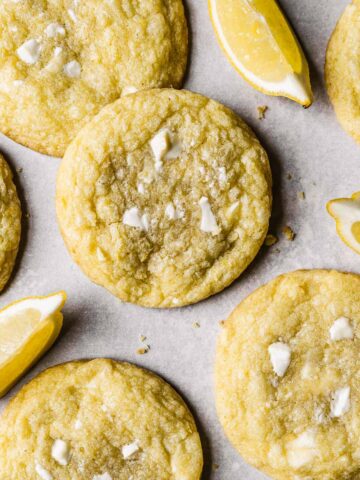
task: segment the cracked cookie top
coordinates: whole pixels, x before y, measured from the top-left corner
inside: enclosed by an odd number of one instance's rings
[[[2,480],[16,480],[20,479],[35,480],[146,480],[150,479],[167,480],[199,480],[202,469],[202,450],[198,433],[192,415],[179,395],[162,379],[150,372],[130,364],[103,359],[82,362],[73,362],[57,366],[45,371],[23,388],[10,403],[3,414],[0,427],[0,475]]]
[[[77,0],[2,0],[0,13],[0,130],[22,144],[46,154],[62,156],[67,146],[84,124],[104,106],[114,101],[122,95],[141,89],[159,87],[179,87],[186,68],[188,44],[187,27],[181,0],[106,0],[102,1],[94,0],[81,1]]]
[[[253,259],[262,244],[267,231],[271,206],[271,175],[267,155],[252,132],[238,116],[217,102],[191,92],[164,89],[140,92],[126,97],[107,107],[83,129],[69,148],[60,167],[57,183],[57,211],[60,227],[67,246],[75,260],[92,280],[104,286],[123,300],[150,307],[176,307],[196,302],[220,291],[237,278]]]

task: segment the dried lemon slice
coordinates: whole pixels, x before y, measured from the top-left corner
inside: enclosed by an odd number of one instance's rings
[[[6,394],[7,392],[25,372],[32,365],[51,347],[61,330],[63,317],[60,311],[66,301],[66,295],[63,291],[46,297],[31,297],[23,299],[11,304],[0,311],[0,397]]]
[[[311,105],[313,96],[311,88],[308,64],[302,49],[286,19],[275,0],[209,0],[209,6],[211,18],[220,43],[230,61],[240,74],[255,88],[266,94],[277,96],[284,96],[293,100],[306,107]]]
[[[360,254],[360,192],[356,192],[349,198],[343,198],[331,200],[327,205],[327,209],[330,215],[335,219],[337,231],[343,242],[353,249],[356,253]]]

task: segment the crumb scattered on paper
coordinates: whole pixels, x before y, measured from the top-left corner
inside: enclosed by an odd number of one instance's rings
[[[295,233],[290,226],[285,226],[283,229],[283,233],[287,239],[287,240],[292,241],[294,240],[296,235]]]
[[[142,348],[137,349],[136,353],[139,355],[143,355],[148,353],[150,349],[149,345],[144,347],[140,347]]]
[[[257,107],[258,115],[258,119],[261,120],[265,119],[265,116],[267,111],[269,107],[265,105],[261,106],[259,106]]]
[[[298,195],[299,199],[304,200],[305,200],[305,192],[301,191],[297,193],[299,194]]]
[[[194,322],[192,325],[192,327],[196,329],[200,328],[200,324],[198,322]]]
[[[266,237],[264,244],[269,247],[277,243],[278,242],[278,238],[274,235],[270,234],[269,233]]]
[[[221,320],[220,322],[219,320],[219,325],[222,327],[226,326],[225,325],[225,320]]]

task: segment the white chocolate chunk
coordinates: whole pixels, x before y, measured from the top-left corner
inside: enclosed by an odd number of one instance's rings
[[[146,231],[149,229],[149,222],[147,214],[141,215],[138,208],[134,207],[130,209],[125,211],[123,218],[123,224],[129,226],[140,229]]]
[[[51,451],[51,455],[60,465],[65,466],[69,463],[70,457],[70,450],[68,444],[64,441],[60,439],[56,439],[53,444]]]
[[[52,59],[49,62],[45,68],[46,70],[51,72],[53,73],[57,73],[61,71],[63,64],[63,60],[62,55],[63,49],[60,47],[56,47],[54,50],[54,54]]]
[[[53,480],[53,476],[44,468],[39,464],[37,462],[35,465],[35,470],[36,472],[42,480]]]
[[[136,439],[136,441],[130,444],[122,446],[122,454],[124,459],[126,459],[128,458],[138,451],[139,449],[138,441]]]
[[[270,359],[273,367],[274,372],[279,376],[282,377],[284,376],[290,364],[291,358],[291,352],[290,347],[286,344],[281,342],[277,342],[272,344],[268,347],[268,351],[270,355]]]
[[[201,222],[200,229],[205,232],[216,234],[220,232],[216,219],[212,211],[208,198],[202,197],[199,202],[201,209]]]
[[[93,476],[93,480],[112,480],[112,477],[108,474],[110,473],[106,472],[100,475],[95,475]]]
[[[30,39],[21,45],[17,50],[17,56],[25,63],[32,65],[36,63],[39,59],[41,50],[41,46],[39,42],[34,39]]]
[[[140,182],[137,186],[138,193],[139,192],[142,196],[145,192],[144,185],[141,183]]]
[[[313,461],[315,457],[319,454],[318,450],[316,447],[316,438],[314,430],[307,430],[298,437],[292,441],[287,443],[287,459],[290,466],[295,469],[298,469],[307,464]]]
[[[57,36],[57,35],[61,36],[65,36],[66,32],[64,27],[61,24],[57,23],[51,23],[46,27],[45,31],[46,35],[50,38],[53,38]]]
[[[330,337],[332,341],[337,341],[347,339],[351,339],[351,341],[354,337],[354,333],[353,328],[348,318],[344,317],[340,317],[340,318],[336,320],[330,329]]]
[[[171,146],[171,142],[169,132],[168,130],[162,130],[154,136],[150,142],[151,149],[155,158],[155,167],[156,171],[160,171],[162,167],[162,163],[166,153],[170,150]]]
[[[81,74],[81,68],[80,63],[74,60],[64,65],[64,74],[70,78],[79,78]]]
[[[73,9],[68,9],[68,13],[70,18],[71,18],[72,21],[76,23],[78,20],[78,18],[76,14]]]
[[[330,407],[331,411],[331,416],[336,418],[342,416],[349,411],[350,407],[350,387],[346,386],[335,391],[332,395],[331,403]]]
[[[176,220],[180,218],[181,218],[181,212],[178,212],[173,203],[171,202],[169,202],[166,207],[165,209],[165,213],[166,217],[170,220]]]
[[[77,419],[74,424],[74,428],[77,430],[81,429],[83,425],[81,421],[82,420]]]
[[[121,96],[125,96],[138,92],[138,89],[136,87],[132,86],[125,86],[122,90]]]

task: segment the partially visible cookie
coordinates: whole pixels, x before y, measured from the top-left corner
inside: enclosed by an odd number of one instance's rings
[[[360,0],[353,0],[351,4],[347,6],[334,31],[331,38],[327,49],[325,71],[326,84],[329,96],[334,106],[338,119],[345,130],[358,142],[360,142],[360,34]]]
[[[360,276],[332,271],[313,270],[295,272],[281,276],[254,292],[237,307],[225,323],[218,342],[216,360],[216,400],[219,417],[228,437],[245,460],[277,480],[341,480],[359,478],[360,464]]]
[[[150,480],[199,480],[202,469],[202,450],[194,419],[180,396],[163,380],[150,372],[132,365],[103,359],[84,362],[73,362],[57,366],[45,371],[24,387],[10,403],[2,416],[0,424],[0,479],[5,480]]]
[[[92,280],[108,289],[120,299],[149,307],[177,307],[199,301],[222,290],[238,277],[255,257],[266,236],[271,209],[271,174],[267,156],[254,134],[242,120],[226,107],[203,96],[186,91],[164,89],[140,92],[126,97],[103,109],[80,133],[68,149],[60,167],[57,182],[57,211],[60,227],[67,246],[75,260]]]
[[[89,0],[85,1],[71,0],[34,1],[30,0],[1,0],[0,16],[0,130],[16,141],[48,155],[63,156],[65,149],[83,125],[103,107],[121,96],[140,89],[159,87],[179,87],[186,69],[188,46],[188,33],[182,0]]]
[[[12,272],[19,246],[21,231],[21,210],[20,203],[14,183],[13,183],[11,170],[2,155],[0,153],[0,291],[4,288]]]

